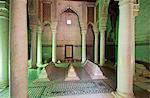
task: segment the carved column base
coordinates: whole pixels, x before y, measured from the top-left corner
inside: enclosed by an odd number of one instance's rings
[[[6,88],[9,84],[9,82],[5,80],[6,81],[0,81],[0,89]]]
[[[135,98],[135,97],[133,93],[124,93],[117,91],[115,92],[110,93],[115,97],[113,98]]]

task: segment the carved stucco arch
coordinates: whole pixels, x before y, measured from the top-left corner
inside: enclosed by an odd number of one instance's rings
[[[43,26],[50,26],[51,24],[51,22],[49,21],[44,21],[43,24]]]
[[[87,26],[90,25],[92,25],[93,29],[95,27],[93,23],[92,22],[88,22]]]
[[[87,28],[90,24],[93,28],[92,28],[94,32],[95,33],[93,34],[98,33],[97,23],[93,24],[95,23],[90,22],[87,24]]]
[[[58,22],[61,16],[67,9],[71,9],[77,16],[79,24],[80,30],[81,31],[82,29],[82,23],[80,19],[81,19],[81,15],[79,13],[79,11],[78,11],[73,7],[69,5],[68,5],[64,7],[63,7],[59,13],[58,11]],[[81,33],[81,32],[80,32],[80,33]]]
[[[81,15],[79,13],[74,7],[68,5],[64,7],[63,7],[59,13],[58,12],[58,17],[60,17],[67,9],[71,9],[79,18],[79,21],[81,19]]]
[[[103,2],[102,6],[103,4],[102,9],[100,12],[102,12],[100,17],[99,24],[99,30],[104,29],[106,26],[108,14],[108,9],[110,1],[111,0],[103,0],[102,4]]]
[[[44,21],[42,25],[43,26],[43,30],[47,27],[49,27],[51,32],[52,32],[51,27],[51,22],[49,21]]]

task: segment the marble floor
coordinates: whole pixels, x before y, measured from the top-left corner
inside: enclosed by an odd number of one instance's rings
[[[31,69],[27,70],[32,72],[30,73],[29,71],[28,76],[30,76],[31,77],[28,77],[29,82],[28,91],[29,98],[88,98],[116,98],[110,93],[113,91],[115,91],[116,87],[116,71],[106,66],[100,68],[105,76],[107,77],[107,79],[93,80],[90,76],[84,69],[81,63],[75,63],[73,67],[77,77],[79,78],[79,80],[65,81],[65,79],[67,76],[69,71],[69,67],[70,63],[65,63],[61,65],[54,66],[53,63],[49,63],[44,69]],[[150,93],[136,85],[134,85],[134,90],[135,98],[150,98]],[[0,92],[0,98],[9,98],[9,88],[7,88]],[[41,77],[39,77],[40,75],[38,75],[39,73],[41,74]],[[39,71],[42,70],[41,72]]]
[[[111,63],[106,63],[106,65],[102,67],[101,68],[101,69],[106,77],[108,77],[108,81],[107,79],[108,82],[106,83],[110,84],[113,89],[116,89],[116,82],[117,84],[116,79],[117,74],[116,70],[108,66],[113,66],[113,64]],[[150,91],[147,90],[140,86],[143,86],[145,83],[143,82],[138,83],[142,85],[139,86],[136,82],[134,82],[133,89],[134,94],[135,98],[150,98]],[[145,85],[148,86],[146,87],[150,89],[150,86],[149,85]]]

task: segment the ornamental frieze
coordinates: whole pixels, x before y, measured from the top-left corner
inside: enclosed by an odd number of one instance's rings
[[[9,7],[7,2],[5,1],[0,1],[0,17],[4,17],[8,18],[9,16],[9,10],[8,12]]]

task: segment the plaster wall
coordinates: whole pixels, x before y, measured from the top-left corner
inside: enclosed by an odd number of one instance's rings
[[[57,29],[56,28],[57,46],[57,59],[63,60],[65,57],[65,45],[73,45],[73,58],[76,59],[81,59],[81,28],[79,27],[85,27],[86,29],[87,19],[87,7],[86,2],[74,1],[66,1],[60,0],[54,1],[52,0],[51,17],[51,22],[56,21],[58,22]],[[52,36],[51,27],[48,25],[47,25],[43,27],[42,41],[43,47],[43,59],[46,59],[51,58],[51,52],[52,40]],[[67,13],[65,12],[68,8],[72,9],[76,14],[72,13]],[[69,25],[67,24],[67,20],[71,20],[71,25]],[[44,24],[48,23],[46,22],[48,21],[44,21]],[[91,39],[90,38],[88,43],[90,43]],[[78,14],[78,18],[77,16]]]
[[[145,62],[150,63],[150,20],[149,18],[150,14],[149,12],[150,8],[149,4],[150,6],[150,0],[140,0],[140,9],[139,14],[135,19],[135,32],[136,48],[135,52],[136,54],[136,60]]]
[[[73,13],[64,12],[60,17],[59,22],[58,20],[57,33],[57,46],[58,44],[57,51],[57,58],[63,60],[61,59],[66,59],[64,58],[65,56],[65,45],[73,45],[73,48],[76,50],[73,50],[73,56],[74,54],[73,58],[80,59],[81,53],[77,51],[81,48],[81,36],[79,23],[77,15]],[[71,24],[67,24],[67,20],[71,20]],[[77,46],[79,47],[76,47]]]

